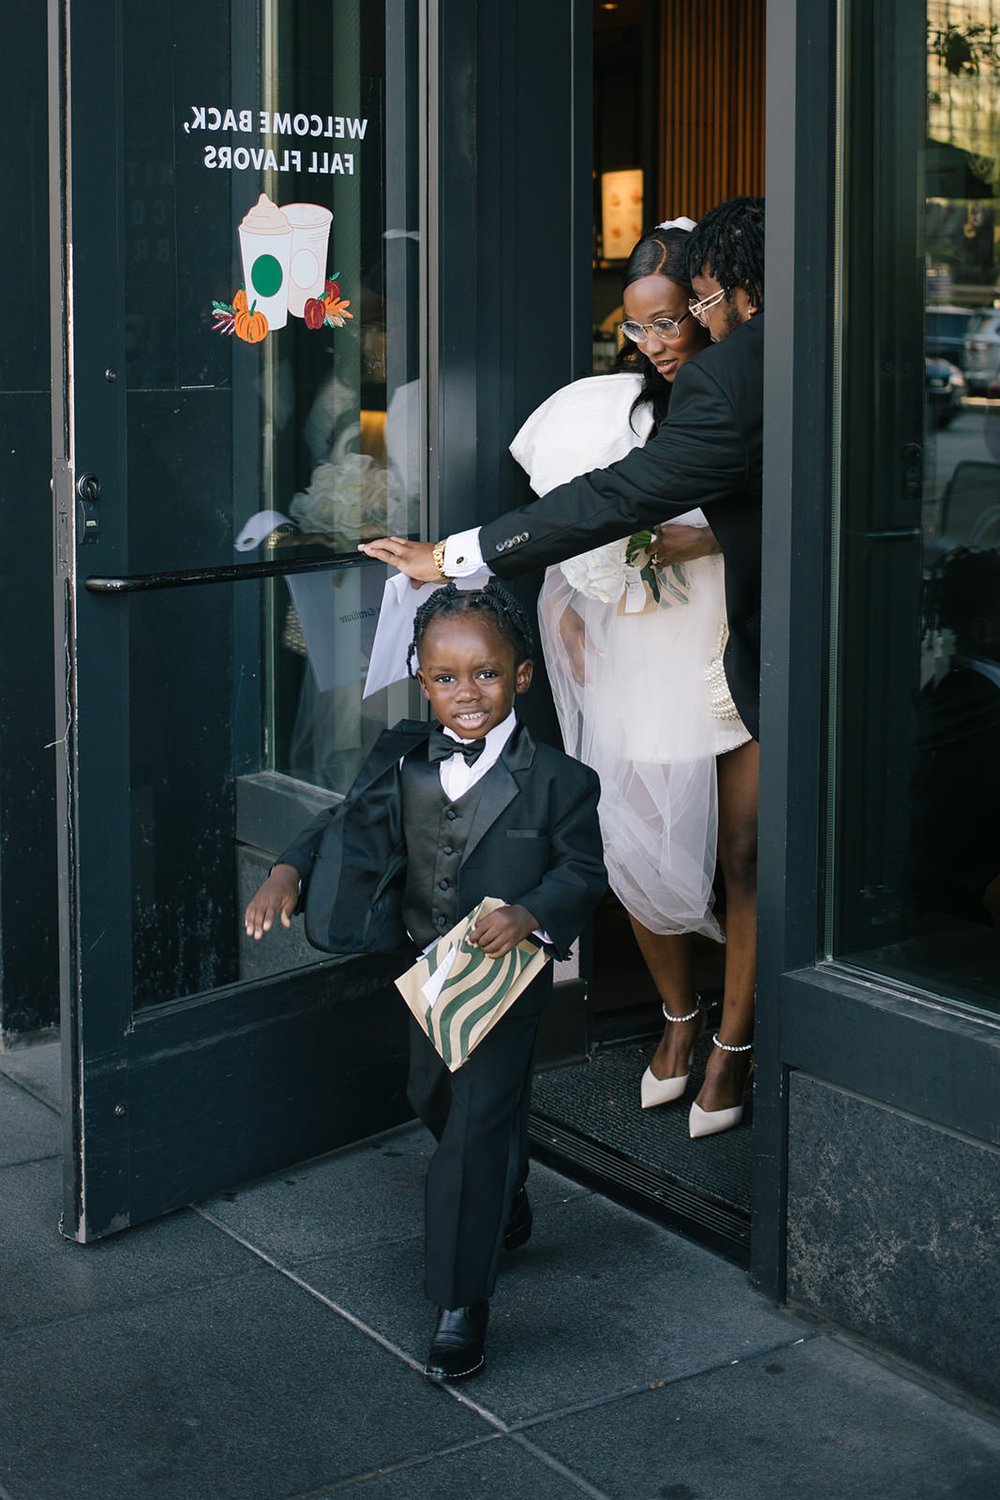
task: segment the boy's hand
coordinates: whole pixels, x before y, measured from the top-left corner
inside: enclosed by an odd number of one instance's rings
[[[291,919],[298,903],[300,880],[298,872],[292,865],[277,864],[251,899],[245,911],[244,919],[246,934],[259,941],[263,934],[269,931],[278,916],[285,928],[291,928]]]
[[[539,927],[537,919],[521,905],[505,906],[482,918],[477,925],[469,934],[469,942],[481,948],[490,958],[500,958],[510,952],[516,945]]]

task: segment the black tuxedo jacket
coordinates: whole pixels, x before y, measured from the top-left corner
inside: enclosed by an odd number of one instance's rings
[[[519,725],[485,779],[466,844],[458,882],[458,911],[464,916],[486,895],[526,906],[552,940],[554,955],[564,958],[607,888],[597,809],[600,781],[591,769],[547,745],[535,743],[525,726]],[[319,815],[277,859],[297,869],[303,882],[300,904],[309,941],[317,947],[338,954],[388,952],[405,947],[409,941],[399,913],[406,865],[399,763],[403,756],[423,750],[431,725],[405,719],[380,736],[344,801]]]
[[[479,538],[484,560],[501,578],[545,566],[669,519],[695,507],[704,508],[725,559],[726,598],[730,635],[724,660],[729,687],[747,730],[758,737],[763,355],[764,314],[758,314],[727,337],[686,363],[677,375],[666,419],[653,439],[608,468],[576,478],[531,503],[482,526]]]

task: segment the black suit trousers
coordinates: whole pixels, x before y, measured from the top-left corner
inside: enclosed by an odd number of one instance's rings
[[[411,1020],[408,1098],[418,1116],[439,1142],[428,1169],[425,1191],[425,1287],[428,1298],[439,1307],[456,1308],[487,1300],[492,1294],[498,1273],[504,1233],[513,1200],[528,1174],[528,1130],[532,1061],[540,1014],[535,1006],[522,1010],[517,1002],[454,1074],[449,1072],[415,1020]]]

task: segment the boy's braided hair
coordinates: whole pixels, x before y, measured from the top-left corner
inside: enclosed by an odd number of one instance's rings
[[[753,306],[760,310],[764,308],[764,198],[739,195],[711,209],[697,224],[688,239],[688,270],[691,278],[707,270],[727,291],[727,298],[734,288],[742,288]]]
[[[415,657],[419,662],[419,646],[428,626],[433,620],[472,612],[491,615],[499,631],[510,638],[514,647],[517,665],[530,658],[534,650],[533,634],[526,615],[517,600],[495,579],[490,579],[483,589],[460,589],[452,582],[438,589],[417,609],[414,620],[414,635],[407,652],[407,670],[410,677],[414,677],[413,664]]]

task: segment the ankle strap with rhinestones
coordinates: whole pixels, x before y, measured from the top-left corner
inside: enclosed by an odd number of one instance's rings
[[[663,1015],[668,1022],[675,1023],[680,1023],[687,1022],[697,1017],[700,1013],[700,1006],[696,1006],[689,1014],[682,1016],[676,1016],[669,1012],[664,1003],[662,1006]]]
[[[715,1046],[730,1053],[742,1053],[752,1050],[753,1046],[753,1042],[741,1045],[732,1045],[721,1042],[717,1032],[713,1034],[712,1041]]]

